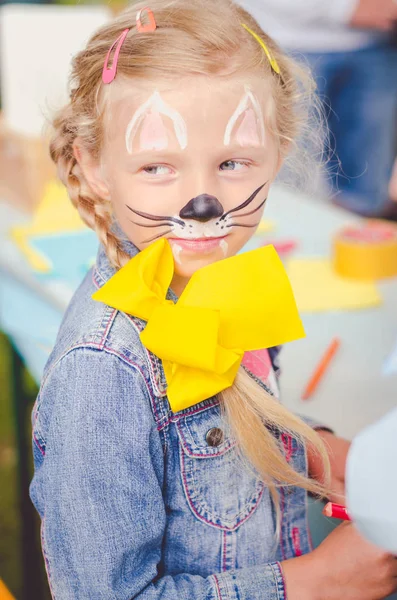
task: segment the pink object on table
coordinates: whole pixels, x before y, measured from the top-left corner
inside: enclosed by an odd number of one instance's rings
[[[284,255],[288,254],[294,250],[295,250],[298,244],[297,241],[293,240],[288,240],[284,241],[276,242],[273,244],[276,250],[279,255]]]
[[[273,245],[280,257],[284,256],[290,253],[296,249],[298,245],[298,241],[292,239],[276,241],[269,241],[269,239],[264,239],[262,245]]]

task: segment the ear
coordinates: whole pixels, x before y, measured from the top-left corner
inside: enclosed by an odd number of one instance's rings
[[[276,178],[282,167],[284,162],[284,157],[285,155],[281,152],[279,152],[278,160],[276,166],[275,178]]]
[[[95,194],[104,200],[110,201],[110,194],[108,186],[103,176],[101,166],[99,160],[93,157],[90,153],[84,146],[81,139],[77,137],[73,144],[73,150],[74,156],[82,171],[85,179],[89,186]]]
[[[288,154],[290,147],[290,143],[289,141],[287,142],[283,142],[281,146],[279,147],[278,152],[277,160],[275,168],[274,178],[275,180],[280,171],[284,163],[285,158]]]

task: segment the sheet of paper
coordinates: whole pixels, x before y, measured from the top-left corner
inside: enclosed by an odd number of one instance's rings
[[[379,305],[383,302],[374,282],[360,282],[340,277],[336,275],[328,258],[298,258],[288,261],[287,270],[300,312],[314,312],[361,309]]]
[[[73,206],[69,198],[65,187],[59,182],[53,181],[48,184],[42,199],[30,223],[14,227],[11,231],[11,236],[14,241],[33,269],[40,272],[49,272],[51,269],[51,265],[46,257],[39,251],[33,247],[30,241],[33,236],[44,236],[58,234],[67,232],[72,233],[84,231],[88,230],[87,226],[82,221],[77,211]]]
[[[95,232],[87,228],[85,230],[77,232],[72,232],[43,236],[36,236],[31,238],[31,246],[43,256],[50,266],[51,270],[45,274],[41,274],[40,277],[45,278],[59,279],[66,283],[70,289],[75,290],[78,286],[89,269],[95,261],[99,243]]]

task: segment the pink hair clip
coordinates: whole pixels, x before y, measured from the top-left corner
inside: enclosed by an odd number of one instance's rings
[[[111,46],[107,54],[104,64],[102,75],[102,79],[103,83],[108,84],[112,82],[115,78],[116,74],[119,55],[122,46],[129,31],[129,29],[125,29]],[[146,7],[140,10],[139,10],[136,16],[136,26],[139,33],[153,32],[157,27],[153,12],[150,8]],[[143,13],[147,13],[148,21],[147,25],[142,24],[141,17]],[[110,56],[114,48],[116,48],[111,66],[109,64]]]
[[[115,78],[117,69],[117,65],[120,51],[122,45],[130,29],[125,29],[112,45],[109,50],[106,57],[104,64],[102,75],[102,81],[106,84],[111,83]],[[110,54],[116,45],[116,48],[113,60],[111,65],[109,68],[109,62]]]

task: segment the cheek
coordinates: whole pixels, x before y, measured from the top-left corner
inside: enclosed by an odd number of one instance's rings
[[[123,176],[112,182],[111,189],[111,200],[113,205],[120,212],[129,210],[126,206],[155,215],[164,216],[162,215],[171,216],[178,214],[183,205],[180,199],[180,195],[175,185],[157,185],[153,182],[142,181],[133,176]]]
[[[142,250],[148,245],[146,241],[152,234],[152,230],[143,228],[131,222],[130,218],[126,217],[125,213],[120,215],[116,213],[115,215],[118,223],[126,237],[130,241],[140,250]]]
[[[255,233],[255,228],[235,228],[232,235],[227,240],[229,244],[228,256],[236,255],[249,241]]]

